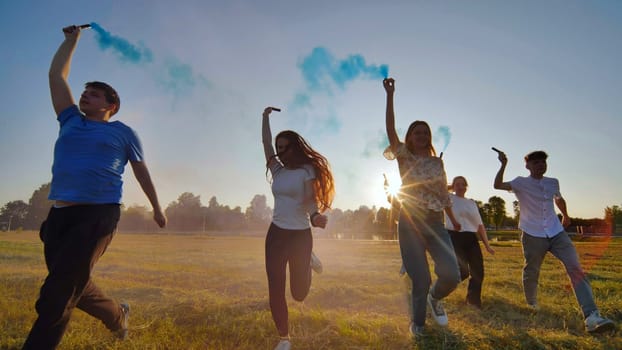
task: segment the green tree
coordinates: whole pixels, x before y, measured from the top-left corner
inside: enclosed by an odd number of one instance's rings
[[[505,201],[501,197],[495,196],[490,197],[488,202],[490,210],[489,214],[496,229],[498,230],[503,223],[506,216]]]
[[[121,212],[120,220],[118,226],[119,230],[126,231],[134,231],[147,232],[154,228],[152,218],[154,213],[145,206],[134,205],[129,207]]]
[[[178,198],[178,200],[169,204],[165,211],[167,217],[169,222],[168,225],[171,230],[184,231],[189,232],[202,230],[204,214],[201,205],[200,196],[197,196],[189,192],[183,192]]]
[[[50,209],[54,202],[48,199],[48,196],[50,191],[51,183],[42,184],[38,189],[33,192],[28,204],[28,212],[25,219],[24,226],[25,229],[39,229],[42,222],[46,219]]]
[[[334,238],[339,238],[343,237],[346,226],[345,221],[345,216],[343,210],[336,208],[334,208],[327,212],[328,222],[325,230],[321,231],[320,230],[321,234]]]
[[[209,202],[208,207],[204,208],[205,212],[205,230],[223,230],[228,231],[241,229],[246,227],[246,221],[244,216],[241,212],[241,208],[239,207],[232,209],[228,206],[219,204],[216,197],[212,196]]]
[[[395,221],[392,216],[391,210],[383,207],[378,209],[376,214],[375,221],[376,231],[381,235],[383,239],[395,239],[397,233]]]
[[[9,231],[24,227],[25,220],[28,210],[28,204],[21,200],[17,200],[6,203],[0,210],[0,229]]]
[[[354,231],[352,232],[353,238],[362,239],[371,239],[373,236],[375,230],[374,223],[376,215],[376,210],[375,206],[370,208],[362,204],[358,209],[352,212],[351,219],[352,225],[350,226]]]
[[[621,227],[622,229],[622,208],[616,204],[611,207],[605,207],[605,217],[604,219],[610,228],[612,234],[616,234]]]
[[[487,226],[490,224],[489,215],[489,206],[488,204],[478,200],[475,200],[476,205],[477,205],[480,216],[484,225]]]
[[[246,208],[245,215],[249,227],[256,228],[264,228],[270,223],[272,215],[272,210],[268,207],[267,203],[267,199],[265,195],[256,194],[250,202],[250,206]]]

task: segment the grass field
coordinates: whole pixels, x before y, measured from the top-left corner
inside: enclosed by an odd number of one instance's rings
[[[555,258],[548,256],[542,268],[539,291],[541,310],[534,314],[525,307],[521,285],[522,253],[518,242],[493,242],[497,255],[485,254],[486,276],[483,293],[484,309],[480,311],[463,305],[467,285],[464,281],[446,300],[445,305],[449,318],[449,327],[440,328],[428,317],[425,338],[413,341],[408,332],[406,280],[398,274],[401,262],[398,245],[393,241],[319,240],[315,241],[315,251],[324,263],[324,274],[315,275],[310,294],[303,304],[289,299],[291,335],[294,349],[590,349],[622,349],[622,337],[619,330],[611,334],[592,336],[585,333],[582,318],[563,268]],[[129,340],[117,341],[99,322],[76,309],[59,349],[272,349],[278,340],[268,305],[263,250],[264,238],[232,237],[211,237],[199,235],[133,234],[118,234],[94,271],[94,281],[112,297],[130,302],[132,308]],[[41,245],[35,232],[0,232],[0,349],[19,349],[35,318],[34,303],[45,274]],[[602,313],[618,323],[622,322],[622,240],[576,243],[583,264],[591,279],[596,301]]]

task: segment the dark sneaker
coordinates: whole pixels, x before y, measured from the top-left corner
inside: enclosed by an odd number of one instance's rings
[[[413,323],[415,322],[411,322],[409,328],[410,333],[413,338],[419,338],[423,336],[424,336],[424,326],[418,326]]]
[[[427,298],[427,302],[431,309],[431,313],[434,319],[438,325],[443,326],[448,326],[448,318],[445,312],[441,301],[433,298],[429,292]]]
[[[616,328],[614,322],[608,319],[601,316],[598,310],[594,310],[585,320],[585,327],[588,333],[598,333],[610,331]]]
[[[121,303],[120,306],[122,313],[121,328],[115,331],[114,332],[115,336],[121,340],[125,340],[128,335],[129,321],[130,308],[129,304],[125,303]]]

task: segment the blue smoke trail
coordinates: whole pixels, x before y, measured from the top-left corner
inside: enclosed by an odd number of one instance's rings
[[[367,138],[363,151],[361,155],[365,158],[369,158],[376,157],[379,152],[383,152],[389,145],[388,143],[386,131],[382,130],[377,130],[372,137]]]
[[[322,90],[331,91],[327,81],[331,81],[343,89],[345,84],[358,78],[377,79],[382,79],[388,77],[388,65],[384,64],[380,65],[367,65],[363,56],[359,54],[349,55],[346,59],[338,60],[325,48],[321,47],[317,47],[312,50],[311,54],[304,58],[299,65],[308,88],[314,91]]]
[[[170,91],[177,96],[189,95],[195,87],[200,85],[207,87],[210,85],[207,79],[200,74],[196,73],[191,65],[179,61],[175,58],[171,58],[165,61],[164,68],[160,70],[160,75],[157,79],[158,83],[166,90]]]
[[[128,61],[132,63],[151,62],[153,58],[152,52],[148,48],[142,47],[138,47],[132,44],[127,40],[118,36],[113,35],[109,32],[102,28],[99,24],[92,22],[91,27],[96,33],[96,39],[99,45],[102,50],[111,49],[119,56],[121,60]]]
[[[441,152],[445,152],[450,142],[451,137],[451,133],[449,127],[445,126],[441,126],[437,129],[436,133],[437,137],[444,142],[443,147]]]
[[[154,78],[159,85],[176,96],[180,96],[189,95],[196,86],[209,86],[207,79],[200,74],[196,73],[191,65],[181,62],[175,58],[170,58],[161,63],[158,72]],[[128,61],[136,64],[147,63],[151,63],[154,59],[152,51],[148,48],[134,45],[124,38],[110,34],[111,33],[104,29],[98,24],[92,21],[91,27],[96,33],[96,40],[102,50],[110,49],[117,54],[122,61]]]

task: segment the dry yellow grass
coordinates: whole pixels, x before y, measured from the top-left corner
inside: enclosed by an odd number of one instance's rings
[[[397,242],[316,240],[314,250],[324,263],[324,274],[316,275],[308,298],[302,304],[289,300],[291,333],[295,349],[597,349],[622,349],[620,333],[596,336],[587,335],[567,278],[558,261],[548,256],[541,273],[540,298],[543,309],[535,315],[524,306],[521,285],[522,256],[519,244],[515,242],[497,243],[495,256],[485,255],[486,277],[483,294],[484,310],[479,311],[464,306],[465,282],[447,298],[445,304],[450,320],[449,328],[436,327],[428,318],[427,336],[417,342],[409,337],[405,281],[398,273],[401,262]],[[59,349],[272,349],[278,340],[267,303],[267,285],[264,266],[264,238],[166,234],[121,234],[117,235],[94,271],[94,280],[112,297],[129,302],[132,306],[130,338],[124,342],[116,341],[100,323],[79,311],[75,312]],[[0,312],[0,349],[19,349],[35,317],[34,303],[45,274],[41,245],[35,232],[1,232],[0,237]],[[622,241],[576,243],[581,258],[591,278],[597,302],[602,312],[619,323],[622,319]]]

